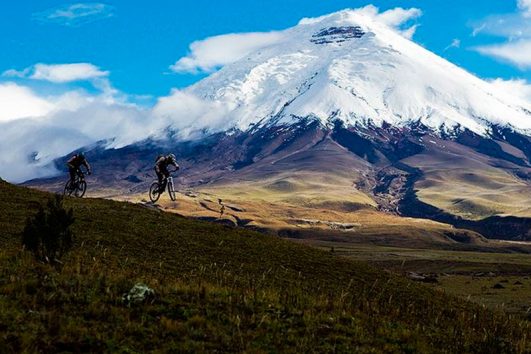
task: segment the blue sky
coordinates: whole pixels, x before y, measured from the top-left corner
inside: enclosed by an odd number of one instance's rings
[[[90,63],[99,69],[100,74],[108,78],[114,88],[131,95],[149,95],[156,97],[167,95],[171,89],[184,87],[204,77],[205,73],[176,73],[169,69],[178,59],[188,54],[190,43],[212,36],[229,33],[281,30],[293,26],[303,17],[313,17],[347,8],[355,8],[373,4],[383,11],[398,6],[406,8],[416,7],[422,11],[422,16],[415,20],[419,25],[413,38],[416,42],[483,78],[524,79],[531,82],[531,65],[525,64],[526,56],[518,63],[487,50],[481,52],[474,48],[502,46],[510,41],[518,42],[518,32],[502,33],[509,25],[520,31],[530,28],[531,17],[521,15],[527,10],[531,11],[531,1],[520,0],[519,7],[516,0],[488,0],[484,1],[462,0],[373,1],[307,0],[277,0],[259,1],[237,0],[214,1],[210,0],[178,1],[163,0],[150,2],[131,0],[92,2],[79,2],[48,0],[20,0],[4,3],[0,12],[0,49],[4,55],[0,56],[0,73],[8,71],[0,80],[22,81],[36,90],[61,90],[71,82],[57,82],[53,87],[42,81],[23,79],[12,70],[20,72],[37,64]],[[94,85],[81,80],[75,84],[92,91]],[[502,30],[495,26],[500,20],[506,21]]]

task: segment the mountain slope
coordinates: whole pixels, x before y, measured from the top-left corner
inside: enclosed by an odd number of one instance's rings
[[[422,127],[403,129],[386,128],[354,129],[338,125],[333,129],[324,128],[315,122],[287,128],[277,127],[263,128],[253,133],[219,134],[195,143],[153,142],[115,150],[95,149],[87,154],[96,172],[89,179],[89,195],[140,201],[147,198],[146,193],[154,177],[152,168],[153,160],[160,151],[174,151],[178,156],[182,168],[176,180],[179,189],[210,194],[210,198],[232,200],[237,203],[250,203],[266,212],[258,217],[266,224],[278,224],[278,220],[264,220],[268,209],[286,210],[288,215],[296,215],[289,211],[293,207],[314,208],[314,218],[325,222],[332,221],[324,212],[320,217],[319,210],[343,214],[361,209],[378,209],[384,212],[431,219],[478,231],[491,238],[529,239],[531,230],[529,209],[531,168],[527,167],[527,156],[513,152],[504,154],[499,144],[503,141],[473,136],[476,141],[489,143],[490,149],[474,148],[474,144],[441,138]],[[61,191],[65,182],[63,177],[33,181],[29,184],[52,191]],[[507,218],[495,219],[501,227],[483,226],[483,219],[508,215],[519,216],[515,219]],[[188,215],[204,209],[187,204],[191,210],[178,210]],[[477,220],[476,224],[462,224],[461,219]],[[212,216],[206,209],[204,216]],[[198,197],[194,204],[201,204]],[[295,216],[291,223],[297,224]],[[500,150],[492,148],[491,143]]]
[[[66,205],[75,208],[76,248],[65,258],[61,271],[54,270],[36,262],[20,250],[19,235],[26,219],[49,194],[0,183],[0,273],[3,280],[0,284],[0,348],[4,351],[141,351],[151,350],[191,352],[224,351],[279,351],[288,350],[330,352],[373,351],[433,351],[439,348],[451,352],[524,352],[529,349],[529,325],[471,303],[451,297],[382,271],[317,250],[253,232],[190,220],[135,205],[104,200],[67,200]],[[121,303],[121,296],[137,281],[145,282],[156,290],[155,302],[129,308]]]

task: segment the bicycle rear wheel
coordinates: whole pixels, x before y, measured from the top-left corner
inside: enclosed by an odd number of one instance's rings
[[[149,196],[152,203],[154,203],[158,200],[160,196],[159,189],[159,184],[156,182],[154,182],[151,186],[149,192]]]
[[[79,181],[75,193],[76,197],[80,198],[84,196],[86,191],[87,185],[85,181]]]

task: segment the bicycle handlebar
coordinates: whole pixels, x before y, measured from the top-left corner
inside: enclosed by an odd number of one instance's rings
[[[92,172],[87,169],[85,169],[86,171],[84,172],[80,167],[79,170],[80,174],[84,177],[86,175],[91,175]]]

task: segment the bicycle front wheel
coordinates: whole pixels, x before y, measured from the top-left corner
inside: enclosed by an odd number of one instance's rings
[[[168,184],[168,193],[170,197],[171,200],[174,201],[176,200],[176,193],[174,189],[173,183],[171,182],[169,183]]]
[[[154,203],[158,200],[160,196],[159,189],[159,184],[156,182],[154,182],[151,186],[149,192],[149,196],[152,203]]]
[[[85,181],[80,181],[78,184],[78,185],[75,192],[76,197],[80,198],[84,196],[86,191],[87,185]]]

